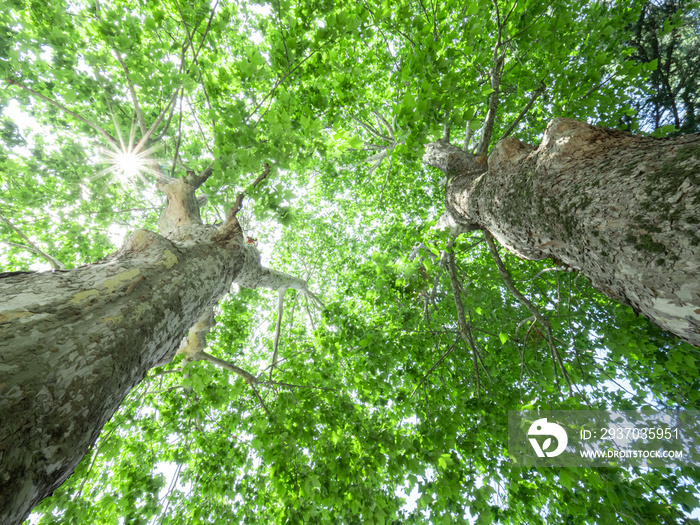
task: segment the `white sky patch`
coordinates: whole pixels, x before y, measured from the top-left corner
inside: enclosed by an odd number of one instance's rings
[[[123,245],[125,239],[128,232],[127,228],[118,224],[111,223],[107,230],[107,235],[110,241],[114,245],[118,247]]]
[[[269,17],[272,12],[271,6],[267,4],[263,5],[251,4],[247,4],[247,8],[254,13],[263,17]]]
[[[405,503],[401,509],[407,513],[411,513],[416,509],[417,505],[417,501],[421,495],[418,489],[418,485],[414,485],[410,493],[411,494],[406,494],[405,489],[409,487],[406,485],[400,487],[395,490],[395,495],[405,499]]]
[[[250,11],[259,16],[263,18],[271,17],[272,12],[271,5],[262,5],[250,4],[246,6]],[[265,40],[261,32],[255,30],[251,30],[249,37],[254,44],[258,46]]]
[[[250,35],[250,39],[254,44],[259,46],[263,41],[264,40],[263,36],[260,32],[256,31],[253,31]]]
[[[39,127],[36,121],[28,114],[24,110],[15,99],[10,99],[7,105],[2,110],[3,115],[10,118],[17,126],[21,134],[26,138],[35,128]],[[17,147],[12,150],[19,154],[28,156],[32,154],[27,147]]]
[[[53,56],[53,51],[50,47],[46,46],[42,46],[42,52],[40,56],[41,59],[50,62]]]

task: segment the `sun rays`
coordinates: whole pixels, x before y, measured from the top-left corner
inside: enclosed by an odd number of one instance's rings
[[[144,149],[150,135],[150,131],[135,144],[135,136],[137,128],[136,121],[132,118],[128,139],[125,141],[121,131],[121,127],[112,111],[112,117],[120,144],[109,143],[109,148],[100,148],[101,163],[106,163],[107,167],[88,179],[92,181],[108,175],[110,182],[115,178],[125,184],[133,184],[136,178],[147,184],[146,174],[158,177],[162,175],[159,165],[159,161],[151,155],[163,146],[158,143]]]
[[[157,144],[147,149],[142,151],[130,145],[123,146],[120,148],[114,147],[111,149],[101,148],[101,153],[105,158],[101,161],[109,165],[89,179],[94,180],[106,176],[110,176],[110,179],[116,178],[122,182],[127,183],[132,183],[137,178],[146,184],[147,180],[144,174],[149,174],[157,177],[161,175],[158,165],[158,160],[152,157],[152,153],[160,148],[161,144]]]

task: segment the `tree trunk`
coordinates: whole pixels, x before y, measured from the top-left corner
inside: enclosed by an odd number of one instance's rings
[[[233,215],[221,229],[202,225],[191,181],[180,179],[160,185],[170,199],[161,219],[161,235],[143,230],[136,231],[119,251],[99,263],[71,270],[40,273],[18,272],[0,275],[0,515],[0,524],[20,524],[34,506],[68,478],[108,420],[129,391],[143,379],[150,369],[171,360],[189,328],[229,290],[232,282],[245,265],[242,233]]]
[[[661,327],[700,348],[700,136],[692,135],[670,139],[653,139],[597,127],[567,119],[555,119],[550,123],[538,149],[511,138],[500,141],[488,159],[488,167],[478,164],[473,157],[441,141],[428,146],[424,161],[443,170],[450,178],[446,190],[446,207],[449,214],[465,228],[485,228],[516,255],[533,261],[548,258],[583,272],[596,288],[610,297],[631,307]]]

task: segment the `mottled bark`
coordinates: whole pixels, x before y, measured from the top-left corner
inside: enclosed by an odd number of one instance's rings
[[[206,334],[213,324],[213,308],[235,281],[243,287],[296,288],[320,303],[302,280],[261,266],[259,251],[245,243],[236,216],[241,197],[220,228],[202,225],[195,191],[212,174],[209,167],[199,175],[192,173],[181,179],[159,178],[158,187],[169,198],[159,221],[159,234],[143,230],[135,231],[118,252],[95,264],[71,270],[38,273],[20,272],[0,275],[0,525],[20,524],[34,506],[67,479],[129,391],[141,381],[152,367],[169,362],[178,350],[190,359],[223,362],[203,352]],[[242,373],[235,365],[227,364],[229,369]]]
[[[117,253],[96,264],[70,270],[39,273],[0,274],[0,480],[0,524],[19,524],[36,504],[67,479],[129,391],[144,378],[149,369],[170,360],[190,327],[228,290],[244,264],[243,239],[236,222],[218,229],[202,225],[195,202],[194,187],[180,179],[161,182],[169,200],[161,222],[165,236],[143,230],[135,231]]]
[[[430,145],[424,161],[443,170],[450,178],[446,190],[446,211],[465,226],[478,226],[488,230],[508,249],[523,258],[533,260],[549,258],[579,270],[589,277],[595,287],[612,298],[629,305],[667,331],[700,348],[700,136],[694,135],[670,139],[652,139],[597,127],[567,119],[554,119],[547,128],[541,145],[535,148],[511,138],[500,141],[489,158],[487,171],[474,163],[458,149],[440,142]]]

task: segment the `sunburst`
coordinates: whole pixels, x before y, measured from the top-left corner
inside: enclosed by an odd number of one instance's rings
[[[148,133],[135,144],[136,125],[135,118],[132,118],[128,140],[125,141],[116,118],[112,112],[112,117],[120,144],[109,143],[110,148],[100,148],[101,155],[105,158],[101,161],[109,165],[90,178],[91,181],[108,175],[111,179],[116,178],[126,184],[133,183],[137,178],[146,183],[145,173],[158,177],[162,175],[158,166],[160,162],[152,156],[153,152],[161,148],[161,144],[156,144],[143,150],[143,147],[151,133]]]

